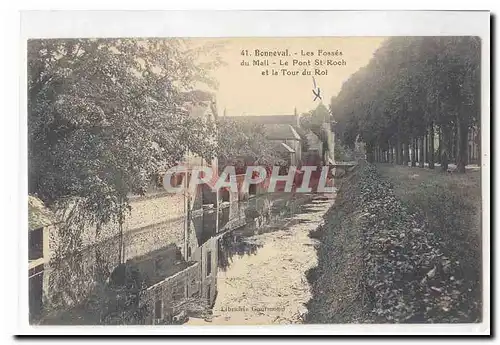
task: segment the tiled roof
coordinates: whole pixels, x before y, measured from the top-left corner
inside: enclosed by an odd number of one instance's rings
[[[222,117],[223,121],[225,119],[243,123],[259,125],[263,125],[268,138],[271,139],[277,139],[282,140],[286,139],[301,140],[300,136],[294,128],[297,124],[297,115],[263,115],[261,116],[228,116]]]
[[[301,140],[301,138],[295,129],[291,125],[285,124],[270,124],[265,126],[266,137],[269,139],[278,139],[282,140],[287,139],[297,140]]]
[[[244,115],[246,116],[227,116],[222,118],[229,119],[234,121],[268,125],[269,124],[280,124],[297,125],[297,119],[296,115],[264,115],[254,116],[250,115],[250,116]]]

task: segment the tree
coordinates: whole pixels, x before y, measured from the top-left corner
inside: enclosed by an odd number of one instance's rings
[[[131,193],[143,193],[151,178],[157,171],[174,164],[189,150],[205,157],[214,156],[214,147],[209,138],[214,134],[214,127],[200,120],[191,118],[183,106],[186,100],[184,91],[191,90],[197,82],[210,83],[209,68],[220,62],[216,59],[212,65],[197,63],[198,56],[208,48],[192,49],[181,39],[43,39],[28,41],[28,125],[29,193],[38,195],[46,204],[67,203],[73,205],[73,218],[80,223],[86,222],[98,226],[111,221],[122,224],[129,206],[128,197]]]
[[[384,159],[387,149],[390,153],[395,146],[396,163],[408,164],[410,146],[423,148],[423,138],[427,136],[429,144],[429,167],[434,168],[434,128],[440,129],[440,161],[443,170],[447,170],[447,163],[450,158],[456,158],[458,172],[465,172],[467,152],[467,135],[470,128],[479,124],[480,80],[480,40],[475,37],[395,37],[385,41],[375,53],[369,64],[351,76],[344,84],[338,95],[332,99],[331,106],[338,122],[337,133],[346,145],[351,145],[358,134],[366,144],[368,160]],[[412,166],[416,163],[412,157]]]
[[[248,165],[260,165],[269,167],[277,165],[285,165],[285,161],[281,155],[276,151],[274,143],[266,138],[266,132],[263,125],[248,123],[244,123],[225,118],[220,118],[217,123],[217,152],[219,165],[234,165],[238,168],[243,168]]]
[[[315,109],[303,114],[300,118],[300,122],[301,127],[312,132],[321,140],[322,144],[323,151],[320,156],[324,159],[326,150],[329,149],[328,136],[327,132],[325,130],[325,125],[330,126],[331,119],[331,115],[328,109],[322,102]]]

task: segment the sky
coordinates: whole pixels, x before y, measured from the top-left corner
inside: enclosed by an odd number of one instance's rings
[[[293,114],[295,107],[299,113],[314,109],[320,100],[313,101],[315,96],[312,91],[313,87],[313,75],[324,104],[328,105],[332,96],[337,94],[349,76],[368,63],[374,52],[384,40],[384,37],[311,37],[293,38],[232,38],[210,39],[191,39],[198,44],[207,44],[218,43],[217,51],[225,65],[211,72],[212,76],[218,81],[219,85],[216,95],[216,99],[219,116],[223,116],[224,108],[228,116]],[[262,52],[270,52],[288,49],[289,56],[255,56],[257,49]],[[281,68],[299,72],[297,76],[282,75]],[[340,63],[340,65],[314,66],[316,58],[325,63]],[[279,75],[261,75],[267,69],[278,69]],[[253,60],[265,63],[266,58],[271,66],[253,66]],[[307,64],[310,59],[311,66],[292,66],[294,60]],[[322,74],[327,69],[327,75],[314,75],[317,67]],[[312,75],[301,75],[304,69],[310,71]],[[318,50],[323,50],[331,55],[319,55]],[[249,63],[249,66],[241,66],[243,60]],[[278,66],[288,61],[288,66]]]

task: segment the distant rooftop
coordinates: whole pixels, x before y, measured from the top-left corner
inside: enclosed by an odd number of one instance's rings
[[[258,115],[254,116],[250,115],[244,115],[242,116],[228,116],[222,117],[222,119],[231,120],[236,122],[257,125],[264,125],[267,138],[270,139],[276,139],[281,140],[286,139],[301,140],[300,136],[294,128],[297,126],[297,115]]]
[[[265,126],[266,137],[269,139],[276,139],[280,140],[284,139],[301,140],[301,137],[293,127],[292,125],[286,124],[270,124]]]
[[[246,122],[258,124],[280,124],[297,125],[297,116],[292,114],[293,115],[253,115],[231,116],[226,116],[223,118],[230,119],[236,121]]]

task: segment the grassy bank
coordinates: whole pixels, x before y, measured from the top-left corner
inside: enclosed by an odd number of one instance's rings
[[[364,163],[347,179],[340,184],[336,203],[326,215],[324,225],[311,235],[319,239],[321,244],[318,248],[318,266],[309,272],[309,280],[314,294],[307,307],[309,311],[307,323],[338,323],[361,322],[375,323],[394,322],[477,322],[481,320],[480,250],[479,202],[480,198],[479,181],[474,172],[465,176],[443,175],[438,172],[391,166],[378,166]]]
[[[481,301],[482,296],[481,273],[482,247],[481,238],[481,203],[480,170],[467,170],[466,174],[446,174],[436,170],[415,168],[386,164],[377,165],[382,177],[389,179],[394,188],[395,195],[410,209],[417,215],[419,222],[424,224],[426,231],[433,233],[439,240],[439,247],[444,254],[457,264],[457,271],[454,278],[463,283],[458,307],[458,319],[465,322],[480,321]]]

